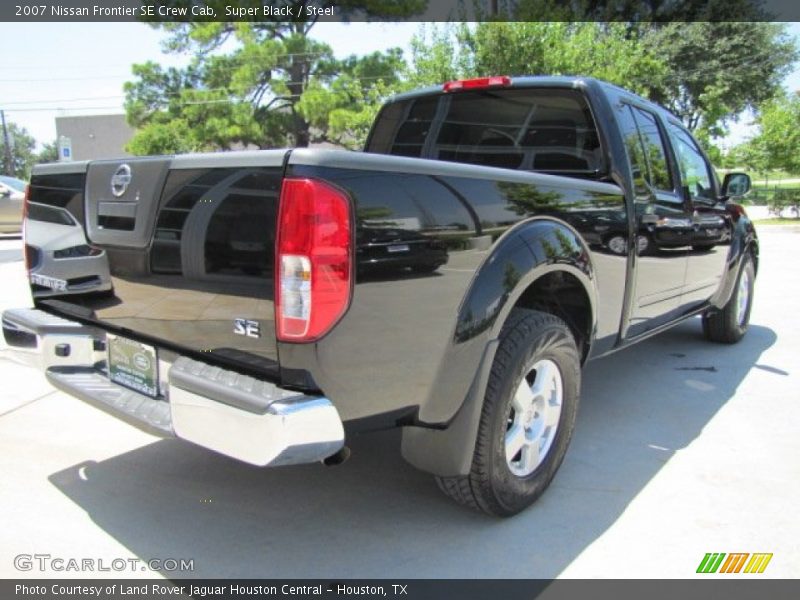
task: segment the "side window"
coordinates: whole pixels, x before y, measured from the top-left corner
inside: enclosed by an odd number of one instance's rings
[[[632,111],[638,127],[645,151],[649,168],[649,182],[654,189],[663,191],[672,192],[674,188],[667,161],[665,146],[654,115],[641,109],[632,107]]]
[[[696,143],[689,133],[670,122],[669,129],[671,138],[675,149],[676,157],[681,176],[683,186],[688,189],[692,201],[709,202],[714,200],[714,192],[711,174],[710,166],[705,159]]]
[[[406,118],[397,131],[391,150],[391,154],[402,156],[417,157],[422,156],[425,143],[435,115],[439,99],[438,97],[425,97],[413,101]]]
[[[634,187],[634,194],[636,202],[646,203],[650,201],[649,174],[643,146],[635,120],[628,105],[622,104],[618,110],[618,121],[631,167]]]
[[[667,160],[664,142],[654,116],[650,113],[623,103],[618,110],[618,120],[631,166],[633,180],[635,203],[640,204],[657,204],[665,208],[673,209],[683,201],[674,192],[674,187]]]

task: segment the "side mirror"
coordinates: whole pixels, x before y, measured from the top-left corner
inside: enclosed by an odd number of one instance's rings
[[[7,188],[0,188],[0,197],[6,198],[11,196],[11,190]]]
[[[731,198],[743,197],[751,190],[752,184],[750,176],[748,174],[739,172],[732,172],[725,175],[722,186],[722,197]]]

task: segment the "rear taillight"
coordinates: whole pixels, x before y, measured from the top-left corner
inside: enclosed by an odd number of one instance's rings
[[[450,81],[443,84],[443,91],[449,93],[459,91],[486,89],[500,87],[506,87],[511,85],[511,78],[507,76],[493,76],[477,78]]]
[[[308,342],[319,339],[333,327],[346,311],[350,301],[352,285],[352,221],[348,197],[341,191],[323,182],[311,179],[288,179],[283,180],[280,198],[277,235],[275,305],[276,334],[279,341]]]
[[[26,240],[26,236],[28,213],[31,191],[31,187],[28,183],[25,188],[25,193],[23,203],[22,223],[21,224],[23,248],[27,248]],[[29,252],[25,251],[24,254],[26,271],[30,272],[31,265],[30,263]]]

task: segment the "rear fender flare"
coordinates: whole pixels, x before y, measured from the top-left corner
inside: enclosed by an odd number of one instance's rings
[[[562,221],[547,217],[538,217],[522,223],[505,233],[495,244],[496,248],[484,262],[476,274],[460,307],[456,325],[455,342],[459,343],[468,341],[476,329],[488,331],[490,340],[497,338],[509,314],[520,298],[536,280],[549,273],[559,271],[571,274],[580,282],[589,299],[592,313],[590,331],[593,335],[596,324],[597,289],[590,251],[579,233]]]
[[[486,387],[503,325],[519,299],[532,284],[542,276],[555,271],[569,272],[583,285],[591,304],[591,336],[595,328],[597,293],[588,249],[578,233],[563,222],[548,218],[534,218],[508,231],[496,242],[495,247],[476,274],[460,307],[452,346],[439,369],[438,385],[429,402],[422,406],[417,420],[428,423],[444,423],[440,426],[416,426],[403,428],[402,449],[403,458],[416,467],[440,476],[466,475],[470,469]],[[553,237],[564,252],[553,253],[548,245]],[[464,378],[465,373],[475,374],[470,378]]]

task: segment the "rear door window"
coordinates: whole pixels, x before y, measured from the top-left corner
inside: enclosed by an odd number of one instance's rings
[[[623,102],[617,108],[616,113],[631,167],[635,202],[639,211],[650,212],[658,208],[658,212],[674,213],[684,211],[683,199],[675,190],[675,183],[667,157],[668,152],[664,137],[654,114]]]
[[[635,198],[637,202],[649,202],[651,195],[650,174],[642,139],[629,105],[621,103],[617,108],[617,118],[631,169]]]
[[[641,136],[649,168],[649,182],[654,189],[664,191],[674,191],[674,186],[668,165],[665,144],[655,117],[652,113],[635,107],[631,107],[635,119]]]

